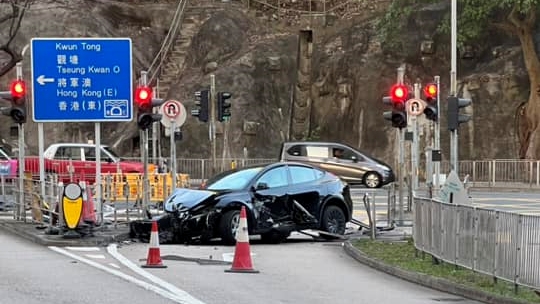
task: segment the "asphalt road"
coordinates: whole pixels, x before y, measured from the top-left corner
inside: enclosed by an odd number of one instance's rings
[[[479,303],[436,291],[390,276],[358,263],[344,252],[340,243],[324,242],[314,242],[309,238],[296,234],[291,241],[277,245],[258,244],[256,240],[251,241],[250,249],[254,268],[260,273],[225,273],[232,266],[225,264],[234,258],[234,246],[209,245],[205,246],[160,245],[160,253],[167,268],[151,269],[139,267],[145,264],[149,245],[144,243],[123,244],[119,246],[111,245],[106,248],[98,248],[100,252],[92,252],[93,256],[101,254],[108,258],[94,261],[108,268],[109,258],[115,258],[122,272],[129,273],[181,297],[184,304],[204,303],[208,304],[297,303],[315,304],[320,303],[346,304],[353,303],[390,303],[411,304],[434,303],[450,301],[468,304]],[[79,255],[91,259],[80,247],[76,253],[73,249],[64,249],[66,253]],[[104,273],[103,276],[112,276]]]
[[[85,259],[96,261],[92,266],[70,256],[60,254],[51,249],[27,241],[0,230],[0,242],[2,250],[0,250],[0,303],[22,303],[26,304],[65,303],[90,304],[99,303],[126,303],[126,299],[129,298],[129,303],[175,303],[166,297],[169,293],[159,289],[152,291],[150,285],[126,273],[121,277],[112,273],[120,272],[114,259],[108,259],[98,251],[89,251],[84,253],[92,256]],[[106,265],[109,272],[104,271],[97,265]],[[64,251],[72,251],[68,248],[59,248]],[[74,252],[79,256],[84,256],[79,252]]]

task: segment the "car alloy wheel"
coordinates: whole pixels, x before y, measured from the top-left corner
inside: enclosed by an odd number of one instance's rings
[[[230,210],[225,212],[222,217],[219,224],[219,229],[221,237],[224,243],[230,245],[234,245],[236,242],[236,232],[239,228],[240,214],[240,210]]]
[[[373,172],[367,174],[364,179],[364,184],[369,188],[378,188],[381,182],[379,177],[377,173],[373,173]]]
[[[335,205],[331,205],[327,207],[324,210],[322,226],[323,230],[333,234],[338,234],[343,235],[345,232],[346,221],[345,216],[341,208]]]

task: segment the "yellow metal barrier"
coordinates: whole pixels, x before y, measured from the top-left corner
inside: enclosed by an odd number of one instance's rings
[[[142,199],[143,195],[143,178],[142,174],[136,173],[108,173],[102,175],[102,181],[103,197],[107,198],[111,201],[123,201],[127,200],[132,201]],[[150,196],[150,202],[161,202],[167,198],[172,192],[172,177],[170,173],[154,173],[149,174]],[[181,188],[190,188],[189,175],[187,174],[177,174],[177,182],[176,187]]]

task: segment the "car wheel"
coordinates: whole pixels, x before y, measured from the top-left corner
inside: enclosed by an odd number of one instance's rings
[[[345,233],[346,225],[346,218],[344,213],[342,209],[335,205],[331,205],[326,207],[323,214],[322,221],[322,230],[333,234],[337,234],[342,235]]]
[[[224,213],[220,221],[220,233],[222,240],[225,244],[232,245],[236,244],[236,232],[239,226],[240,216],[240,210],[231,210]]]
[[[363,182],[366,187],[371,188],[379,188],[381,185],[381,179],[378,173],[374,172],[369,172],[364,176],[364,180]]]

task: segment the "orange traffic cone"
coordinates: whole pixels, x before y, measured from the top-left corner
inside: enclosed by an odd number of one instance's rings
[[[232,265],[231,269],[225,270],[225,272],[232,272],[255,273],[259,273],[259,271],[253,269],[250,250],[249,238],[245,206],[242,206],[240,214],[239,226],[236,232],[236,244],[234,256]]]
[[[152,223],[150,240],[149,245],[149,249],[147,257],[146,264],[141,266],[144,268],[166,268],[167,266],[162,264],[159,245],[159,241],[158,228],[157,221],[153,220]]]

